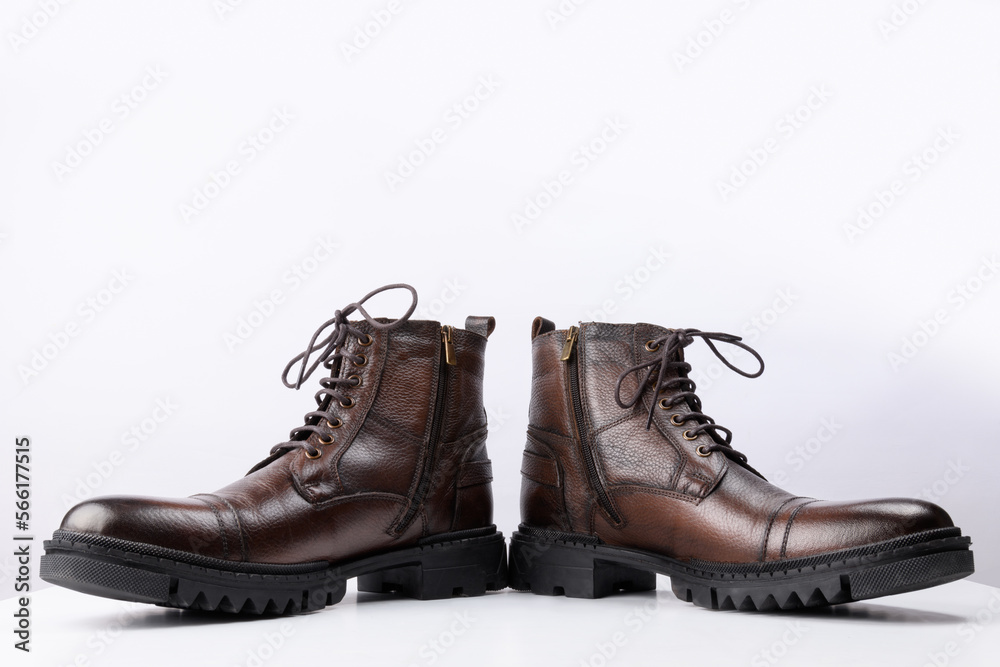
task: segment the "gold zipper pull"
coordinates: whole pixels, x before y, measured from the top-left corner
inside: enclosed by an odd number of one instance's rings
[[[560,360],[563,361],[569,361],[573,347],[577,340],[579,331],[578,327],[572,326],[568,329]]]
[[[451,325],[446,325],[441,328],[442,341],[444,346],[444,355],[446,364],[452,366],[458,365],[452,338],[453,328]]]

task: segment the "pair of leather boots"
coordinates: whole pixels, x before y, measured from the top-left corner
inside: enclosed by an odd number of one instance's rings
[[[493,523],[491,463],[486,451],[487,421],[482,399],[486,342],[495,325],[492,317],[468,317],[464,329],[411,319],[418,298],[409,285],[388,285],[337,311],[284,370],[283,383],[298,390],[321,367],[315,410],[243,478],[218,491],[176,499],[124,496],[91,499],[71,508],[46,548],[40,568],[44,580],[86,593],[171,607],[261,614],[311,611],[342,600],[348,578],[357,577],[358,590],[433,599],[511,588],[540,594],[590,598],[656,588],[656,573],[667,575],[678,598],[712,609],[766,610],[833,604],[919,589],[959,579],[974,571],[970,541],[939,506],[908,498],[835,503],[792,495],[768,483],[731,444],[732,433],[703,412],[683,349],[700,339],[733,371],[754,378],[764,369],[760,356],[736,336],[645,324],[586,323],[563,330],[538,317],[531,328],[533,370],[527,439],[522,461],[521,524],[508,547]],[[393,320],[371,317],[362,303],[388,289],[408,289],[413,301],[403,316]],[[724,343],[748,351],[761,366],[753,373],[736,368],[717,348]]]

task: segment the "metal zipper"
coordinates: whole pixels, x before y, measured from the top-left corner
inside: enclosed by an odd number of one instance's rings
[[[444,347],[444,352],[443,356],[446,364],[452,366],[457,365],[457,361],[455,356],[455,352],[453,342],[453,327],[450,325],[446,325],[441,328],[442,343]]]
[[[452,339],[453,327],[448,325],[441,328],[442,350],[435,401],[436,401],[431,424],[430,435],[425,455],[423,468],[418,486],[405,515],[397,525],[394,532],[398,534],[406,530],[422,504],[431,480],[435,452],[439,442],[444,420],[445,394],[447,383],[449,366],[458,365]]]
[[[568,372],[573,410],[577,430],[580,440],[590,484],[596,495],[600,505],[616,524],[621,523],[621,519],[612,506],[611,502],[598,473],[597,467],[588,432],[583,417],[583,411],[579,385],[579,373],[577,352],[575,348],[579,333],[579,329],[575,326],[571,326],[568,331],[560,359],[568,363]]]

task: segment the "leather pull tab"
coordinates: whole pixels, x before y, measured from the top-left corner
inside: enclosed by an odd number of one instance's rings
[[[480,335],[486,338],[494,331],[496,324],[495,318],[491,316],[468,316],[464,325],[466,330]]]
[[[556,327],[554,322],[540,316],[535,318],[532,324],[531,339],[534,340],[539,335],[554,331]]]

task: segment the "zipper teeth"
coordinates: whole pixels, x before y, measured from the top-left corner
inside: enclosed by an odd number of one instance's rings
[[[574,416],[587,470],[591,485],[597,496],[600,504],[616,524],[621,522],[620,518],[611,505],[610,499],[599,477],[588,435],[583,418],[581,396],[580,398],[577,356],[578,352],[574,349],[568,361],[569,367],[570,390],[573,406]]]
[[[433,463],[433,455],[439,440],[443,424],[444,400],[444,392],[446,387],[447,373],[447,365],[442,354],[442,362],[439,369],[439,373],[435,408],[432,419],[431,431],[421,477],[409,508],[397,527],[395,533],[402,533],[409,525],[423,501],[424,496],[429,486]]]

